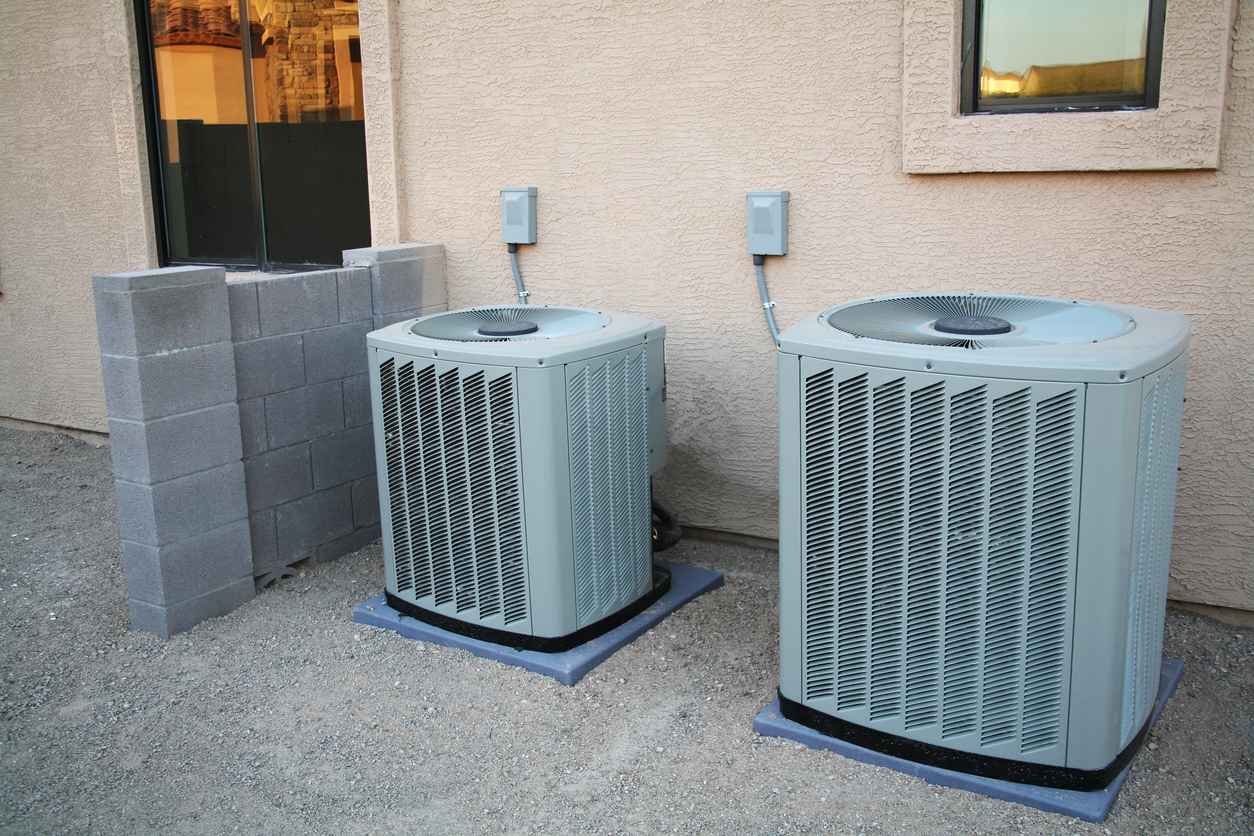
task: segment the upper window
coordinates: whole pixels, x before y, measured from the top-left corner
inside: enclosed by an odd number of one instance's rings
[[[1157,107],[1165,0],[965,0],[964,15],[961,111],[967,113],[1078,111]]]
[[[340,263],[342,250],[370,244],[361,66],[357,0],[137,0],[147,101],[160,245],[165,263],[199,262],[269,268]]]

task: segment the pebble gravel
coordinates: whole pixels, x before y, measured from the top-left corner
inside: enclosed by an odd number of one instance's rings
[[[242,608],[167,641],[126,630],[125,583],[119,561],[108,450],[59,435],[0,428],[0,833],[813,833],[1254,833],[1254,638],[1253,631],[1174,610],[1168,617],[1166,651],[1186,663],[1185,679],[1142,753],[1109,819],[1099,826],[943,787],[752,732],[751,720],[775,689],[777,572],[775,554],[742,546],[685,540],[666,557],[720,569],[727,586],[693,601],[570,688],[529,672],[351,623],[350,608],[383,587],[382,554],[377,545],[278,582]]]

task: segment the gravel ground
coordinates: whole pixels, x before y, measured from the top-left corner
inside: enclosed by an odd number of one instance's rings
[[[1253,637],[1203,617],[1173,612],[1167,622],[1167,652],[1186,661],[1186,676],[1106,824],[1095,826],[923,782],[751,732],[751,718],[772,695],[775,681],[776,575],[773,554],[736,546],[685,541],[667,556],[724,570],[728,585],[686,606],[570,689],[531,673],[350,623],[350,606],[382,588],[382,557],[377,545],[282,582],[237,611],[167,642],[125,630],[124,582],[119,562],[107,452],[63,436],[0,428],[0,831],[9,832],[469,832],[1144,832],[1249,833],[1254,829]]]

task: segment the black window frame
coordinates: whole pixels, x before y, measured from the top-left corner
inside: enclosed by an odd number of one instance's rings
[[[1149,0],[1146,40],[1146,69],[1145,92],[1140,96],[1094,94],[1080,96],[1033,97],[1029,101],[1008,96],[1004,100],[982,99],[979,94],[982,35],[981,29],[983,0],[963,0],[960,111],[961,115],[1069,112],[1090,112],[1155,109],[1159,104],[1166,0]]]
[[[155,46],[152,38],[148,0],[133,0],[133,11],[138,42],[139,61],[149,173],[158,263],[163,266],[216,264],[231,270],[271,272],[293,272],[342,267],[337,263],[305,262],[282,262],[269,259],[262,190],[259,139],[254,99],[251,26],[248,14],[248,0],[239,0],[242,54],[246,103],[249,165],[248,170],[256,235],[254,259],[198,259],[172,257],[169,243],[165,188],[159,132],[160,118],[159,92],[156,80]]]

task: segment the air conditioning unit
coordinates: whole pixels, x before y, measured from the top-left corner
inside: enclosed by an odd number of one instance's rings
[[[840,304],[785,332],[778,357],[780,437],[781,709],[787,718],[858,745],[977,775],[1070,789],[1089,789],[1106,785],[1135,754],[1158,690],[1189,328],[1185,316],[1125,306],[1019,296],[973,295],[903,295]]]
[[[565,307],[517,305],[453,311],[398,323],[367,335],[388,603],[402,613],[453,631],[520,648],[558,652],[606,631],[647,606],[665,591],[669,579],[652,565],[650,476],[664,461],[667,445],[663,411],[664,326],[639,316]]]

